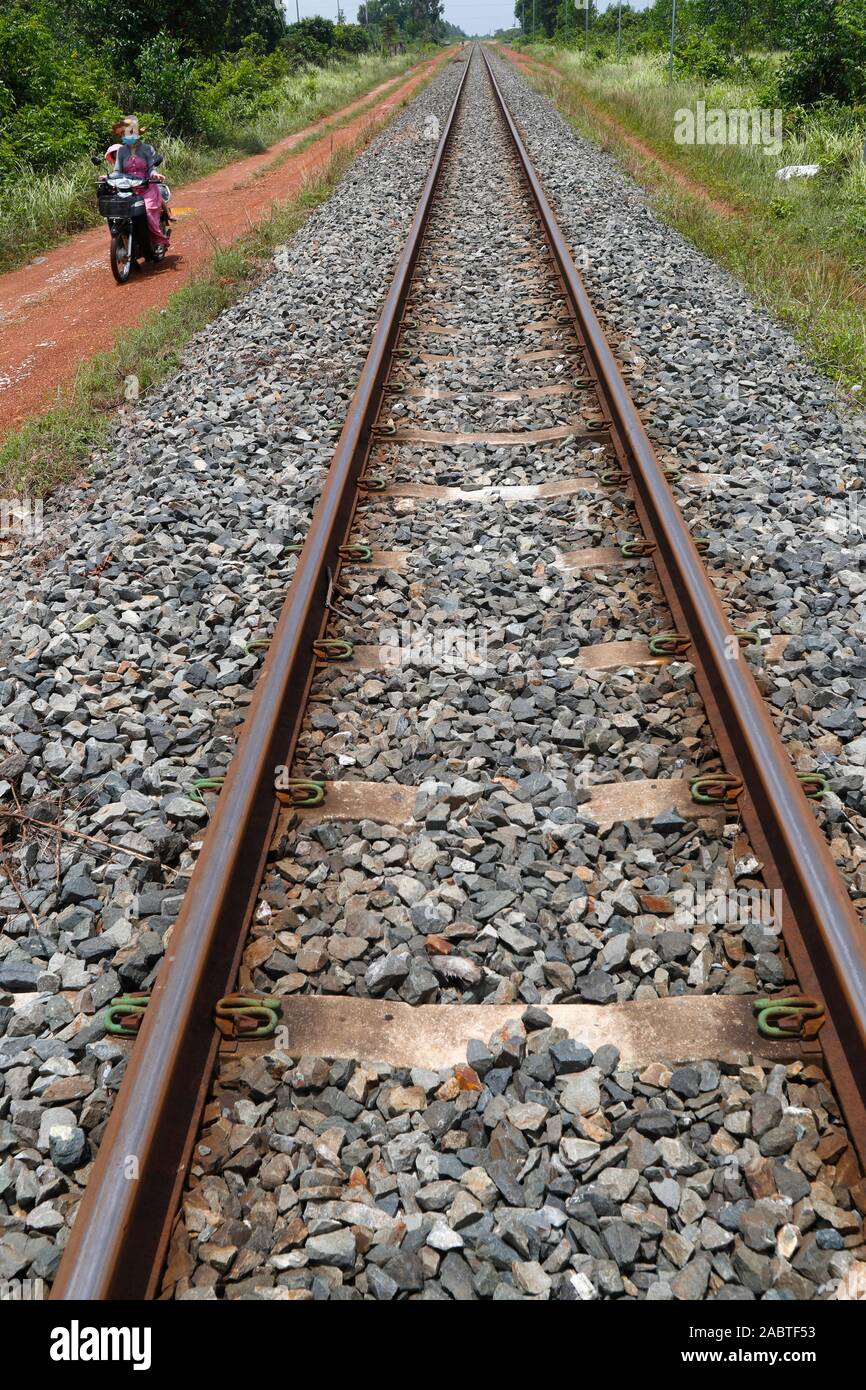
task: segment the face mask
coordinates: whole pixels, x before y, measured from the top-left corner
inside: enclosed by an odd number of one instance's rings
[[[134,134],[125,134],[122,138],[122,143],[128,146],[135,145],[138,141],[139,137]]]

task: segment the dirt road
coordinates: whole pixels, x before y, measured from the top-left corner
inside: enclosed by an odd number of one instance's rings
[[[146,266],[121,288],[112,279],[108,261],[108,235],[104,225],[70,238],[29,266],[0,276],[0,436],[53,404],[58,390],[71,381],[81,361],[109,347],[121,331],[136,324],[149,309],[161,305],[213,256],[214,242],[229,244],[266,215],[274,202],[290,199],[310,176],[327,165],[333,152],[355,142],[366,128],[387,119],[452,52],[448,49],[410,69],[399,84],[385,83],[335,113],[291,135],[262,154],[233,163],[175,192],[174,204],[179,213],[173,236],[172,249],[161,267]]]

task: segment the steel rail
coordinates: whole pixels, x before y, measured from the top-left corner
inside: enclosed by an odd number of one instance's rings
[[[738,806],[755,851],[763,862],[766,882],[783,893],[782,932],[802,989],[822,996],[829,1015],[820,1036],[821,1047],[860,1162],[866,1167],[866,933],[850,899],[845,884],[738,643],[624,381],[483,47],[487,72],[546,235],[585,350],[633,479],[638,513],[645,535],[656,547],[653,559],[677,627],[691,637],[698,685],[723,763],[745,786]]]
[[[54,1300],[142,1299],[155,1296],[177,1208],[215,1064],[220,1036],[211,1017],[214,1004],[234,983],[276,819],[275,768],[291,762],[316,664],[312,645],[325,629],[330,592],[340,567],[339,551],[349,532],[357,500],[356,484],[364,468],[414,270],[466,80],[467,61],[385,301],[251,704],[117,1097],[51,1293]]]
[[[330,591],[340,569],[339,550],[350,532],[363,472],[415,266],[468,70],[467,62],[390,288],[227,776],[52,1290],[53,1300],[154,1297],[217,1055],[219,1035],[212,1022],[212,1004],[234,984],[276,817],[274,768],[291,762],[316,664],[312,644],[326,629]],[[853,1136],[863,1157],[862,1078],[866,968],[862,934],[841,880],[745,662],[727,655],[735,639],[601,331],[561,233],[482,49],[495,95],[531,191],[600,396],[613,421],[616,447],[633,472],[640,521],[658,547],[654,560],[674,617],[693,637],[699,686],[726,766],[744,776],[743,816],[769,883],[786,893],[786,940],[803,988],[822,992],[832,1015],[820,1039]]]

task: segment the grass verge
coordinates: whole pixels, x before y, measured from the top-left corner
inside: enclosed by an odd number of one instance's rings
[[[709,105],[749,105],[748,93],[717,91],[680,83],[665,89],[643,62],[629,78],[624,65],[583,69],[573,56],[547,49],[536,55],[557,68],[557,77],[538,68],[526,74],[534,86],[550,98],[575,129],[615,157],[628,173],[651,193],[660,216],[740,280],[755,300],[791,330],[814,365],[856,396],[866,391],[866,273],[862,237],[853,235],[859,214],[853,198],[862,175],[853,164],[843,179],[831,174],[820,188],[816,178],[789,185],[774,180],[774,170],[780,164],[821,162],[829,153],[818,148],[819,133],[787,142],[778,156],[770,161],[758,149],[676,146],[672,139],[672,109],[693,104],[697,91]],[[653,151],[649,156],[636,149],[628,137],[635,136]],[[734,205],[727,213],[712,206],[718,198]]]
[[[40,496],[73,478],[93,450],[108,444],[116,409],[124,403],[127,378],[135,376],[142,395],[178,370],[184,348],[191,338],[249,290],[261,276],[275,249],[295,234],[317,206],[329,198],[344,173],[373,132],[336,152],[322,172],[309,180],[294,199],[277,205],[246,237],[216,251],[207,269],[171,296],[165,309],[151,310],[138,326],[122,333],[112,348],[82,363],[73,382],[46,413],[31,420],[0,442],[0,496]]]

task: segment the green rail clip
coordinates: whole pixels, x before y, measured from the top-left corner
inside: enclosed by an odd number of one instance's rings
[[[689,785],[692,799],[700,804],[722,804],[735,802],[744,790],[742,780],[731,774],[720,772],[702,774],[690,779]]]
[[[351,659],[354,649],[353,643],[346,639],[338,639],[319,639],[312,644],[314,653],[318,660],[325,663],[345,661]]]
[[[204,804],[204,798],[203,793],[207,791],[218,791],[222,789],[225,781],[225,776],[219,776],[215,777],[202,777],[194,779],[192,783],[189,795],[190,799]]]
[[[815,1036],[825,1020],[825,1007],[823,1003],[809,996],[793,997],[764,997],[753,1002],[758,1032],[763,1036],[773,1038]]]
[[[651,655],[656,656],[686,656],[692,644],[690,637],[674,631],[654,635],[648,640],[648,648]]]
[[[620,552],[624,558],[637,558],[650,556],[655,552],[656,548],[655,544],[645,539],[634,539],[624,542],[620,547]]]
[[[313,807],[324,803],[326,792],[326,784],[323,778],[288,778],[285,785],[277,787],[277,798],[281,803],[291,805],[295,807]]]
[[[340,548],[338,553],[342,560],[360,563],[368,563],[372,558],[372,548],[365,542],[352,542]]]
[[[214,1007],[214,1021],[223,1036],[236,1039],[262,1038],[272,1036],[276,1030],[280,1018],[281,1000],[272,996],[244,995],[240,993],[232,993],[221,998]]]
[[[821,800],[830,790],[829,780],[822,774],[817,772],[797,773],[798,778],[803,788],[804,793],[810,800]]]
[[[118,1036],[132,1038],[137,1036],[150,996],[150,991],[128,992],[114,997],[104,1011],[103,1020],[106,1032]]]

